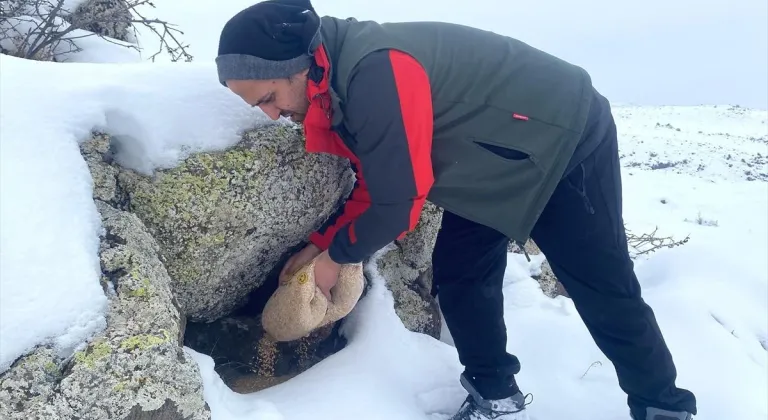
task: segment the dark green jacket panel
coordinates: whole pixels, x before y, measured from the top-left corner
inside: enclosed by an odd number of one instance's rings
[[[346,90],[352,70],[364,56],[381,49],[396,49],[409,54],[418,60],[429,75],[434,117],[432,159],[435,181],[429,195],[429,200],[456,214],[497,229],[515,240],[525,241],[560,179],[581,137],[593,94],[590,77],[584,70],[517,40],[485,31],[458,25],[432,22],[394,23],[357,22],[324,17],[322,21],[323,41],[332,62],[332,85],[338,97],[338,112],[334,112],[334,124],[342,124]],[[495,151],[495,147],[517,152],[511,155]]]

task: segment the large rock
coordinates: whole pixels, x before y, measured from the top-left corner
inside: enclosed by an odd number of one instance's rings
[[[96,34],[124,41],[132,41],[134,38],[130,31],[132,27],[132,21],[134,17],[131,13],[130,7],[126,0],[87,0],[80,3],[70,14],[64,15],[65,19],[78,28],[92,32]]]
[[[325,154],[305,153],[302,133],[288,125],[272,124],[249,131],[237,145],[223,152],[193,154],[174,168],[156,171],[152,178],[117,165],[113,160],[124,148],[120,143],[100,134],[83,149],[94,178],[96,197],[133,213],[143,222],[160,247],[159,254],[170,276],[173,290],[185,314],[193,321],[213,321],[227,315],[245,303],[249,293],[264,284],[276,267],[328,217],[351,187],[354,177],[346,160]]]
[[[306,244],[306,239],[341,203],[355,181],[347,160],[326,155],[306,154],[301,133],[287,124],[269,124],[245,133],[241,142],[226,151],[194,154],[172,169],[157,171],[151,176],[124,168],[117,163],[125,153],[132,153],[134,149],[107,135],[99,134],[80,147],[94,178],[94,197],[133,214],[143,222],[158,244],[158,254],[169,274],[171,286],[183,312],[189,316],[183,344],[213,357],[219,374],[230,387],[241,392],[251,392],[295,376],[344,346],[336,324],[291,343],[274,343],[266,336],[260,324],[260,311],[277,285],[277,273],[289,256]]]
[[[181,420],[208,420],[210,412],[204,400],[200,375],[196,362],[183,351],[182,342],[185,325],[184,315],[175,303],[168,274],[158,257],[159,246],[136,216],[96,201],[105,229],[101,239],[100,256],[103,274],[102,284],[110,302],[107,318],[107,328],[68,360],[59,360],[50,348],[41,348],[19,359],[0,379],[0,418],[11,420],[33,419],[130,420],[148,419]]]
[[[442,219],[442,210],[428,201],[422,210],[417,227],[401,240],[395,241],[392,247],[377,260],[376,267],[379,274],[385,279],[387,287],[393,294],[396,312],[408,330],[424,333],[439,339],[441,323],[439,306],[431,294],[432,282],[431,256]]]

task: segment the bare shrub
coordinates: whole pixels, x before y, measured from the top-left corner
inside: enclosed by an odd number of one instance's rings
[[[188,45],[183,44],[178,37],[184,33],[164,20],[147,18],[139,10],[141,6],[155,7],[151,0],[1,0],[0,5],[0,53],[36,60],[63,61],[63,55],[82,51],[77,41],[84,38],[95,36],[123,47],[141,51],[136,42],[136,25],[148,28],[160,41],[160,46],[157,52],[149,57],[152,61],[164,51],[168,53],[172,61],[192,61],[192,56],[187,52]],[[69,9],[72,4],[76,5],[73,10]]]
[[[626,231],[628,244],[630,248],[630,252],[634,257],[652,253],[663,248],[672,248],[683,245],[688,242],[690,236],[687,236],[681,240],[676,240],[670,236],[662,236],[658,234],[658,228],[655,228],[652,232],[636,234],[628,230]]]

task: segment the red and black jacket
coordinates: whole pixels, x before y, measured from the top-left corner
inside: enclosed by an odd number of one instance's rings
[[[433,117],[429,79],[421,64],[408,55],[396,50],[381,50],[368,55],[360,61],[350,77],[344,108],[343,124],[332,128],[331,102],[328,86],[329,61],[322,44],[315,53],[315,62],[324,72],[318,83],[309,79],[307,93],[311,103],[304,122],[307,151],[330,153],[348,158],[356,175],[356,182],[345,203],[308,239],[322,250],[329,250],[330,258],[340,264],[361,262],[394,240],[401,239],[416,226],[427,195],[434,181],[430,159],[433,127]]]

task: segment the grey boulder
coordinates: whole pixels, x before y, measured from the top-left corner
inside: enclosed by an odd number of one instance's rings
[[[0,378],[0,418],[11,420],[43,419],[120,420],[159,419],[208,420],[210,412],[203,398],[201,379],[197,364],[181,347],[185,320],[172,295],[170,278],[157,256],[158,246],[139,219],[133,215],[97,201],[105,230],[101,239],[100,256],[103,274],[102,285],[109,298],[106,329],[68,359],[60,360],[50,348],[42,347],[16,361]]]

